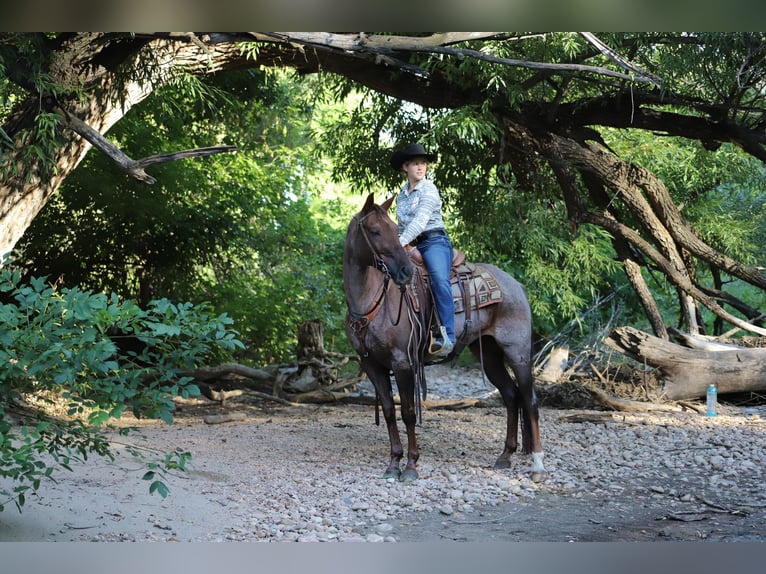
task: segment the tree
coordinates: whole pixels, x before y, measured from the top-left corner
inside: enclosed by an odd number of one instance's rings
[[[6,100],[12,104],[3,127],[6,150],[3,159],[4,186],[0,187],[0,251],[10,251],[31,221],[92,144],[110,149],[82,124],[103,134],[157,86],[181,76],[260,66],[290,66],[302,72],[328,72],[400,102],[412,102],[432,111],[443,129],[451,120],[473,120],[473,140],[440,141],[445,170],[457,173],[466,165],[479,166],[486,176],[524,193],[536,193],[539,180],[555,183],[571,226],[593,225],[607,231],[623,270],[636,292],[656,334],[667,338],[667,327],[643,272],[650,269],[660,272],[678,292],[680,322],[692,333],[704,330],[699,306],[735,327],[763,335],[757,312],[721,285],[703,285],[698,269],[703,264],[713,277],[724,275],[764,290],[766,277],[757,267],[743,264],[704,239],[683,215],[682,206],[662,180],[645,167],[626,160],[611,149],[601,129],[642,130],[695,142],[700,148],[714,153],[730,143],[761,162],[766,159],[763,126],[766,35],[761,33],[607,34],[500,34],[454,33],[412,36],[319,33],[171,34],[137,35],[86,33],[5,35],[0,43]],[[390,143],[386,118],[382,116],[363,151],[369,161],[384,166]],[[146,177],[140,162],[123,161],[122,165],[133,177]],[[412,123],[409,134],[434,138],[437,132]],[[339,93],[347,92],[350,84],[339,83]]]
[[[297,330],[306,317],[319,317],[328,325],[339,326],[343,317],[338,301],[342,291],[333,299],[333,266],[339,271],[345,224],[334,226],[312,213],[312,203],[320,197],[327,202],[326,185],[319,189],[314,179],[325,168],[313,158],[311,123],[316,111],[311,81],[295,77],[289,70],[269,69],[219,73],[179,85],[171,84],[135,107],[109,132],[111,142],[144,157],[165,146],[176,149],[201,147],[213,137],[221,143],[236,144],[238,152],[200,160],[168,163],[154,169],[158,181],[154,185],[116,176],[106,154],[89,154],[37,216],[17,245],[16,260],[28,275],[56,277],[59,284],[115,293],[136,300],[142,307],[157,297],[208,303],[235,319],[249,361],[272,362],[294,356]]]

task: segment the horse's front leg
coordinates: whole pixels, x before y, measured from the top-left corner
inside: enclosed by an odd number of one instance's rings
[[[415,406],[415,381],[412,369],[399,369],[394,372],[400,397],[402,419],[405,425],[408,441],[407,462],[404,470],[400,478],[401,481],[410,481],[418,479],[418,473],[416,467],[419,456],[419,452],[415,428],[417,417]]]
[[[362,366],[374,386],[381,405],[388,432],[390,444],[390,462],[384,473],[383,478],[392,478],[399,479],[401,475],[400,464],[403,454],[403,448],[397,426],[396,416],[390,377],[388,369],[369,363],[363,362]]]

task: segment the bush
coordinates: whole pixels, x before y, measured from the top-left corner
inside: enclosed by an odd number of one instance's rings
[[[207,305],[176,304],[164,299],[153,301],[143,310],[131,301],[121,301],[117,296],[66,288],[58,289],[43,278],[34,278],[22,284],[19,271],[7,266],[0,269],[0,478],[9,478],[18,485],[11,490],[0,489],[0,512],[10,500],[21,510],[28,490],[37,491],[43,478],[50,477],[57,467],[68,469],[71,460],[85,461],[90,453],[112,458],[110,445],[103,433],[106,423],[121,416],[128,408],[138,418],[157,418],[172,424],[175,396],[190,397],[200,392],[182,373],[242,347],[227,315],[212,315]],[[149,490],[165,496],[168,490],[160,479],[165,469],[183,468],[189,453],[172,453],[159,462],[152,462],[143,478],[154,481]],[[65,416],[54,416],[46,406],[54,403],[64,408]]]

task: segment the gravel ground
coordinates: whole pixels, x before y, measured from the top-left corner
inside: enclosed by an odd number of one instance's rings
[[[764,492],[766,407],[721,407],[721,416],[709,418],[692,411],[667,413],[616,413],[542,408],[541,426],[548,480],[537,485],[528,479],[529,457],[516,456],[511,470],[497,471],[492,466],[504,438],[504,409],[498,406],[457,410],[425,410],[418,430],[421,452],[418,481],[407,484],[380,479],[389,455],[385,425],[374,426],[374,407],[357,405],[289,407],[247,399],[246,393],[224,407],[202,399],[183,402],[175,424],[141,423],[141,436],[115,437],[120,454],[115,461],[93,460],[57,475],[57,482],[44,484],[37,495],[29,497],[21,515],[9,507],[0,517],[0,540],[33,541],[355,541],[379,542],[446,540],[570,541],[697,540],[766,541],[766,496]],[[171,493],[167,499],[148,494],[148,484],[140,479],[146,467],[125,452],[119,441],[165,452],[176,449],[193,453],[187,473],[174,473],[165,479]],[[490,389],[476,369],[428,367],[429,399],[488,395]],[[244,413],[247,419],[221,424],[204,424],[202,415],[234,411]]]

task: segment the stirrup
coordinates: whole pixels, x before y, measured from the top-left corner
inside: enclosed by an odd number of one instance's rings
[[[429,344],[428,352],[430,356],[442,357],[446,357],[451,353],[454,348],[454,345],[449,338],[444,327],[440,325],[440,337],[438,339],[434,339],[432,334]],[[439,340],[441,338],[441,344],[439,344]]]

